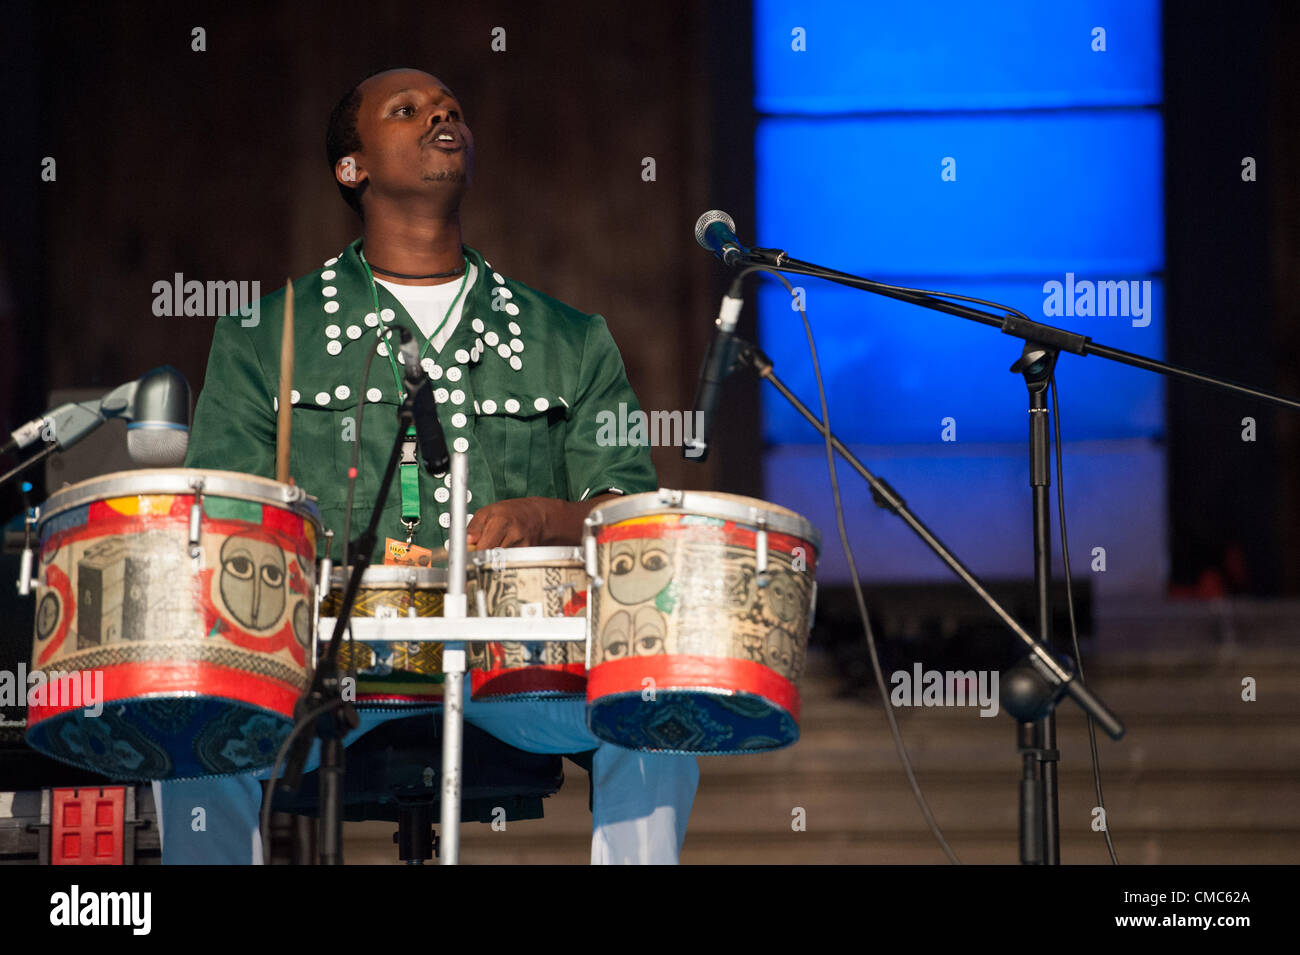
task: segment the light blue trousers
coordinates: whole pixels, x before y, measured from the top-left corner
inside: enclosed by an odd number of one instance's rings
[[[595,864],[674,864],[678,861],[698,781],[696,757],[640,753],[601,742],[586,729],[586,700],[551,702],[473,702],[467,674],[464,693],[465,720],[510,745],[528,752],[562,754],[596,750],[593,765],[593,832],[591,862]],[[254,774],[154,783],[154,792],[159,808],[164,864],[261,864],[258,824],[262,797],[261,780],[269,777],[269,769]],[[409,714],[363,711],[360,726],[345,738],[345,747],[386,720],[405,718]],[[319,744],[315,742],[305,770],[312,771],[319,763]],[[442,720],[441,711],[426,718]]]

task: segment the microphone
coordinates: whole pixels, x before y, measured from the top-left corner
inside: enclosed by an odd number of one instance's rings
[[[683,457],[702,463],[708,458],[709,439],[724,381],[733,370],[738,343],[734,333],[743,303],[737,279],[722,300],[712,339],[701,368],[692,409],[699,425],[694,436],[683,443]]]
[[[406,328],[400,328],[400,350],[405,366],[404,378],[408,395],[408,401],[412,411],[417,440],[426,469],[433,474],[445,473],[449,466],[449,456],[444,432],[437,414],[437,405],[430,380],[419,361],[419,350],[411,333]]]
[[[68,449],[111,418],[122,418],[127,422],[128,452],[135,463],[155,467],[171,467],[182,465],[187,450],[191,418],[189,385],[184,376],[170,365],[151,370],[137,380],[120,386],[99,400],[64,404],[29,422],[12,432],[0,453],[23,449],[42,439],[60,452]]]
[[[153,467],[174,467],[183,464],[187,450],[191,423],[190,388],[184,376],[172,366],[164,366],[148,372],[137,381],[121,387],[104,398],[99,409],[105,417],[123,417],[127,422],[128,453],[134,462]]]
[[[695,226],[695,237],[701,246],[721,259],[727,265],[738,265],[751,251],[740,242],[735,233],[735,224],[731,216],[720,210],[709,210],[700,216]]]

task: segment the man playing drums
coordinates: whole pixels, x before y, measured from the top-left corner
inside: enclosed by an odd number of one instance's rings
[[[646,447],[601,447],[596,440],[598,410],[638,405],[603,317],[583,314],[495,271],[477,250],[462,246],[460,205],[472,178],[474,143],[457,98],[434,76],[407,68],[376,74],[359,83],[332,112],[327,139],[328,158],[344,199],[362,216],[363,236],[294,285],[296,328],[290,473],[318,501],[323,524],[342,535],[357,401],[367,401],[351,525],[354,533],[365,524],[397,428],[396,409],[402,398],[400,356],[376,338],[378,330],[405,326],[421,346],[420,359],[435,388],[439,416],[450,449],[469,455],[469,547],[480,548],[579,544],[584,518],[597,501],[656,488],[655,473]],[[506,742],[531,752],[574,753],[594,750],[592,863],[676,863],[699,776],[695,758],[634,752],[598,742],[586,729],[584,701],[473,703],[467,689],[465,718]],[[230,315],[217,324],[204,387],[196,408],[187,466],[274,475],[279,355],[285,291],[263,298],[256,324]],[[164,862],[260,862],[256,828],[262,787],[251,775],[163,783]],[[432,550],[445,545],[451,516],[447,482],[418,468],[418,481],[395,481],[380,523],[380,545],[371,561],[384,562],[384,536]],[[361,732],[403,713],[365,714]],[[205,807],[206,829],[196,833],[190,823],[194,806]],[[364,394],[359,394],[367,352],[377,348]]]

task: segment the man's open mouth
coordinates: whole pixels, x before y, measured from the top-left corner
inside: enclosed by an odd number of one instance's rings
[[[449,152],[459,151],[464,148],[464,142],[458,133],[452,128],[448,126],[438,126],[434,131],[432,135],[425,141],[425,145],[432,146],[441,150]]]

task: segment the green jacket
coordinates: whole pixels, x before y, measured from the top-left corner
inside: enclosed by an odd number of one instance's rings
[[[609,490],[633,494],[656,489],[656,477],[647,446],[606,447],[597,440],[597,414],[638,408],[616,346],[601,315],[587,315],[494,271],[479,253],[467,247],[466,254],[479,273],[466,295],[461,320],[440,354],[430,349],[425,355],[448,447],[468,453],[471,515],[485,504],[529,495],[581,501]],[[400,394],[390,362],[376,336],[378,328],[405,325],[422,346],[426,340],[403,307],[383,285],[377,285],[380,313],[376,316],[358,239],[321,269],[294,282],[295,346],[290,472],[296,483],[317,499],[324,527],[335,532],[334,559],[340,558],[347,485],[361,393],[367,395],[350,534],[354,539],[365,527],[395,435]],[[186,466],[274,476],[275,448],[284,288],[262,298],[253,317],[225,316],[217,322],[204,385],[196,406]],[[420,523],[413,541],[430,549],[444,545],[449,524],[449,478],[431,476],[419,467]],[[380,523],[374,561],[382,560],[384,536],[402,539],[400,479],[395,477]],[[369,351],[376,351],[364,389],[361,381]]]

